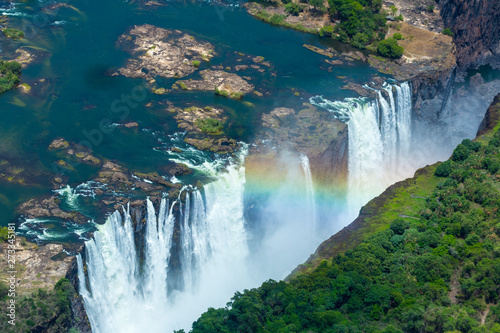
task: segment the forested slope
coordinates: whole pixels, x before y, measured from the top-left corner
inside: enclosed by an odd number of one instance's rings
[[[285,282],[268,281],[258,288],[237,293],[224,309],[210,309],[193,324],[192,332],[346,332],[500,332],[500,192],[499,156],[500,134],[498,123],[500,100],[498,95],[489,111],[479,137],[475,141],[465,140],[454,151],[449,161],[420,170],[415,177],[398,187],[382,202],[376,198],[365,207],[373,212],[353,229],[352,243],[336,247],[332,245],[329,253],[335,256],[323,261],[316,267]],[[351,237],[348,229],[343,236]]]

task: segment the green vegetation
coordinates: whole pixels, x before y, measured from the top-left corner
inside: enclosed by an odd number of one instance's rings
[[[8,231],[9,231],[7,227],[4,227],[0,228],[0,243],[6,242],[8,239]]]
[[[239,100],[243,98],[244,96],[245,95],[241,92],[232,92],[231,94],[230,92],[230,97],[233,99]]]
[[[445,28],[442,32],[442,34],[447,35],[453,37],[454,35],[454,34],[449,28]]]
[[[399,33],[395,33],[394,32],[393,37],[395,40],[400,40],[402,39],[402,35]]]
[[[217,88],[215,88],[215,95],[217,95],[225,97],[229,97],[229,93],[228,92],[224,90],[220,90]]]
[[[288,2],[284,7],[285,11],[289,14],[290,14],[294,16],[298,16],[299,14],[303,9],[301,6],[293,2]]]
[[[0,331],[7,333],[46,331],[46,327],[50,326],[50,332],[67,332],[71,325],[71,298],[75,296],[75,291],[69,280],[63,278],[56,283],[53,290],[49,291],[40,289],[28,296],[16,296],[16,326],[8,324],[6,310],[1,314],[2,318],[0,322]],[[4,283],[0,282],[0,299],[3,309],[7,309],[8,295],[8,288]]]
[[[385,14],[381,12],[382,0],[328,0],[329,7],[328,11],[332,21],[340,20],[341,23],[335,25],[334,31],[338,36],[339,40],[348,42],[352,45],[359,48],[364,48],[368,45],[383,38],[387,32]]]
[[[216,119],[208,118],[205,119],[200,119],[196,121],[196,125],[199,127],[202,132],[205,132],[210,134],[214,134],[222,132],[223,126],[222,122]]]
[[[397,40],[393,38],[389,38],[384,40],[380,41],[377,47],[377,53],[382,56],[395,59],[400,58],[402,57],[404,50],[403,46],[399,46]]]
[[[188,89],[187,85],[183,82],[179,82],[179,84],[180,88],[184,90],[188,90]]]
[[[364,218],[370,229],[356,245],[339,252],[307,273],[293,277],[289,283],[270,280],[258,288],[236,293],[224,309],[208,309],[193,325],[191,333],[210,332],[408,332],[469,332],[500,332],[500,204],[499,167],[500,130],[480,142],[465,140],[456,148],[450,161],[420,170],[415,178],[405,181],[391,189],[383,199],[375,198],[360,213],[366,215],[378,204],[377,215]],[[351,230],[352,235],[366,227],[362,226]],[[376,220],[386,221],[375,227]],[[407,212],[397,215],[397,211]]]
[[[428,13],[433,13],[435,8],[433,5],[429,5],[431,6],[428,6],[426,10],[427,10]]]
[[[270,19],[269,22],[272,24],[278,25],[282,23],[283,22],[285,17],[284,15],[274,14],[273,14]]]
[[[321,37],[325,37],[323,36],[330,37],[333,35],[333,27],[329,25],[325,25],[327,26],[323,26],[319,31],[320,38]]]
[[[311,5],[317,12],[324,13],[326,10],[323,0],[309,0],[309,5]]]
[[[192,65],[197,68],[199,68],[200,64],[200,61],[196,60],[194,60],[193,62],[192,60]]]
[[[0,93],[4,92],[11,89],[20,83],[19,77],[21,74],[21,70],[22,68],[20,63],[13,61],[6,61],[0,60]]]
[[[7,28],[3,30],[3,32],[7,37],[15,39],[19,39],[24,37],[24,33],[22,31],[15,29],[11,28]]]

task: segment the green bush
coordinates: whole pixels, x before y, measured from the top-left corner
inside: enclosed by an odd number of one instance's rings
[[[269,21],[272,24],[278,25],[281,24],[284,20],[284,15],[274,14],[273,15]]]
[[[442,34],[450,36],[452,36],[453,38],[454,34],[449,28],[445,28],[442,32]]]
[[[301,6],[293,2],[290,2],[284,6],[285,11],[289,14],[296,16],[300,15],[299,14],[302,10]]]
[[[309,0],[309,5],[313,6],[313,7],[316,11],[323,12],[325,11],[325,8],[323,0]]]
[[[384,57],[396,59],[397,58],[401,58],[403,54],[404,50],[404,48],[403,47],[398,45],[397,41],[393,38],[389,38],[379,42],[377,46],[377,53],[382,56]]]
[[[351,39],[350,44],[353,46],[361,49],[365,49],[366,48],[366,44],[368,44],[369,38],[366,34],[362,33],[358,33]]]
[[[328,0],[330,19],[334,22],[341,20],[340,24],[335,25],[334,31],[337,35],[337,39],[343,42],[348,42],[355,47],[363,49],[369,45],[381,34],[385,35],[386,24],[385,13],[381,12],[382,1],[378,0]]]
[[[434,174],[438,177],[448,177],[450,174],[452,170],[452,165],[450,160],[446,161],[437,166],[437,167]]]
[[[393,37],[395,40],[400,40],[402,39],[402,35],[399,33],[395,33],[394,32]]]
[[[230,95],[231,98],[239,100],[243,98],[244,96],[245,95],[241,92],[232,92]]]
[[[469,156],[470,152],[468,148],[463,144],[459,144],[454,150],[452,156],[452,160],[456,162],[463,161]]]
[[[337,38],[336,36],[337,40],[338,40],[344,43],[346,43],[348,40],[348,36],[346,32],[342,30],[341,29],[338,33]]]
[[[7,227],[3,227],[1,228],[0,229],[0,243],[3,242],[7,241],[8,239],[8,231],[9,231]]]
[[[19,76],[21,75],[21,71],[22,67],[20,63],[13,61],[7,62],[0,59],[0,93],[4,92],[11,89],[15,86],[19,84],[20,82]]]
[[[202,132],[207,132],[205,133],[213,134],[221,132],[223,128],[223,125],[219,120],[210,118],[205,118],[207,119],[200,119],[196,121],[196,125],[199,127]]]
[[[7,37],[15,39],[19,39],[24,37],[24,33],[22,31],[15,29],[11,28],[7,28],[3,30],[3,32]]]
[[[229,97],[229,93],[228,92],[224,90],[220,90],[217,88],[215,88],[215,94],[218,95],[225,97]]]
[[[50,332],[69,332],[72,323],[71,302],[71,298],[75,296],[75,291],[69,280],[63,278],[57,282],[52,290],[39,289],[31,294],[27,295],[18,294],[16,298],[16,325],[12,326],[5,320],[0,321],[0,331],[6,333],[29,332],[36,331],[42,327],[44,327],[43,331]],[[3,301],[2,308],[7,306],[8,299]],[[5,288],[0,283],[0,295]]]
[[[390,228],[394,233],[398,235],[402,235],[405,231],[407,229],[410,227],[410,224],[403,219],[401,218],[400,218],[393,220],[390,224]]]
[[[497,160],[487,157],[482,162],[482,168],[487,170],[492,174],[496,174],[500,168],[500,164]]]
[[[330,37],[333,35],[333,27],[329,25],[325,25],[327,26],[323,26],[319,31],[320,38],[321,37],[325,37],[323,36]]]
[[[426,10],[427,10],[428,13],[433,13],[435,8],[433,5],[429,5],[431,6],[428,6]]]
[[[193,62],[192,60],[192,65],[197,68],[200,66],[200,61],[196,60],[194,60]]]
[[[180,85],[181,89],[185,90],[189,90],[188,89],[187,85],[183,82],[179,82],[179,87]]]

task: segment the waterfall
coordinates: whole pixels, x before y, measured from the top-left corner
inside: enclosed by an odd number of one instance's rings
[[[315,198],[314,187],[310,167],[309,158],[305,155],[301,154],[299,158],[304,173],[305,179],[305,183],[307,199],[309,203],[309,206],[311,211],[309,215],[311,217],[311,221],[309,222],[309,226],[311,230],[311,234],[314,236],[317,230],[316,223],[316,209]]]
[[[244,168],[241,159],[228,166],[226,172],[218,172],[215,168],[219,163],[213,163],[212,173],[218,175],[216,180],[200,189],[184,187],[177,199],[162,198],[157,212],[149,198],[146,203],[146,222],[142,233],[138,221],[133,225],[129,208],[114,212],[85,245],[85,264],[81,255],[77,256],[79,287],[93,332],[164,332],[182,328],[189,329],[192,322],[210,306],[223,306],[233,293],[247,285],[247,273],[244,264],[248,251],[243,215]],[[142,249],[135,244],[143,244]],[[204,164],[205,170],[210,165]],[[136,240],[142,237],[143,242]]]
[[[349,173],[348,180],[349,187],[348,198],[350,209],[348,220],[354,218],[361,206],[380,193],[388,186],[396,181],[409,177],[416,168],[411,155],[412,144],[411,140],[412,120],[411,90],[408,81],[397,85],[384,84],[381,90],[375,90],[378,97],[375,101],[364,98],[348,98],[343,101],[330,101],[320,96],[310,98],[311,103],[326,109],[339,120],[347,122],[348,126],[348,134],[349,154],[348,169]]]

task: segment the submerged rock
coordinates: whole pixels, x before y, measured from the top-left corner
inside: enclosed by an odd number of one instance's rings
[[[57,138],[52,141],[48,148],[49,150],[54,151],[59,155],[65,155],[65,159],[62,159],[56,162],[59,167],[66,168],[71,168],[75,161],[86,164],[95,166],[99,166],[103,163],[100,159],[94,156],[92,150],[85,146],[69,142],[62,138]]]
[[[60,201],[57,196],[54,195],[47,198],[38,198],[32,199],[20,205],[17,210],[21,214],[28,218],[52,217],[56,217],[65,220],[70,220],[79,223],[86,223],[89,219],[77,211],[63,211],[59,206]]]

